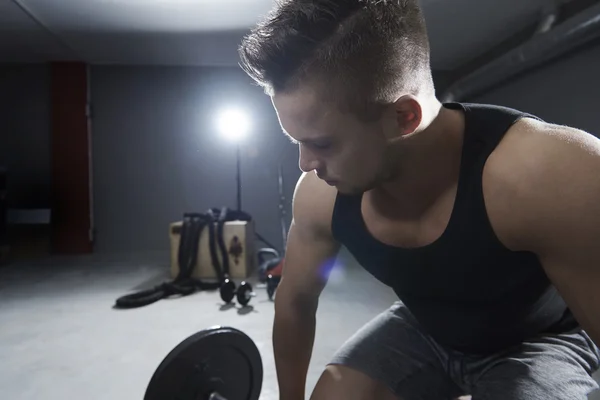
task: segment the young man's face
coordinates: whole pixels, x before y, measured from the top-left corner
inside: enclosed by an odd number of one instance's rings
[[[383,120],[366,123],[351,114],[343,113],[333,104],[328,104],[319,100],[317,93],[307,88],[298,90],[290,94],[280,94],[273,96],[272,101],[284,131],[299,147],[299,164],[302,171],[306,172],[315,171],[319,178],[336,187],[339,192],[347,194],[360,194],[375,187],[390,177],[393,163],[389,143],[384,131],[393,127],[386,127]]]

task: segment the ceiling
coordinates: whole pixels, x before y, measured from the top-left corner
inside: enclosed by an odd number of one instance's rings
[[[80,60],[93,64],[160,65],[206,65],[217,66],[237,64],[237,45],[244,34],[271,8],[275,0],[0,0],[0,62],[36,63],[57,60]],[[496,45],[508,37],[539,19],[542,8],[555,0],[421,0],[428,23],[432,48],[433,67],[437,70],[453,70]]]

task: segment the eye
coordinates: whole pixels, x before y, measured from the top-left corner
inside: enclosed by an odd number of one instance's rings
[[[321,150],[325,150],[331,147],[332,143],[329,141],[319,141],[315,142],[311,142],[311,147]]]

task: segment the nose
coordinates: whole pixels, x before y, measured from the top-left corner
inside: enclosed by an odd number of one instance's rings
[[[321,169],[321,163],[319,159],[312,153],[301,146],[299,152],[299,166],[302,171],[307,173],[316,170]]]

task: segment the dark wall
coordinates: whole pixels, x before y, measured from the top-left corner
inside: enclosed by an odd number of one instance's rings
[[[535,71],[522,76],[471,101],[495,104],[516,108],[536,115],[549,122],[567,125],[582,129],[598,136],[600,132],[600,81],[599,77],[600,65],[600,44],[596,46],[571,55]]]
[[[50,87],[49,68],[45,65],[0,65],[0,166],[8,167],[8,202],[10,207],[27,208],[44,208],[49,206],[51,181],[50,164],[50,109],[49,105]]]
[[[183,212],[203,212],[211,207],[236,207],[235,174],[235,147],[218,135],[215,125],[215,116],[223,107],[236,106],[248,111],[253,123],[250,137],[244,143],[242,153],[243,208],[255,217],[258,232],[278,246],[282,243],[278,214],[277,165],[283,159],[287,186],[288,210],[292,192],[299,174],[297,150],[282,134],[270,101],[239,69],[156,67],[120,67],[94,66],[91,71],[94,202],[97,252],[133,252],[149,250],[165,250],[169,249],[168,224],[181,219]]]
[[[94,210],[97,252],[131,252],[169,249],[168,224],[179,219],[185,211],[205,211],[208,207],[235,206],[235,149],[218,135],[214,123],[217,110],[230,105],[246,108],[253,118],[252,133],[242,150],[244,209],[255,217],[258,231],[278,246],[282,244],[278,216],[277,165],[283,159],[286,183],[288,219],[293,188],[300,173],[297,164],[297,150],[282,135],[269,99],[238,69],[155,67],[118,67],[96,66],[91,68]],[[48,68],[42,65],[24,66],[0,66],[0,164],[6,164],[10,170],[11,205],[21,207],[42,207],[48,205],[50,185],[49,84]],[[582,52],[526,75],[471,101],[505,105],[533,113],[551,122],[572,125],[596,134],[600,131],[597,71],[600,71],[600,46]]]

